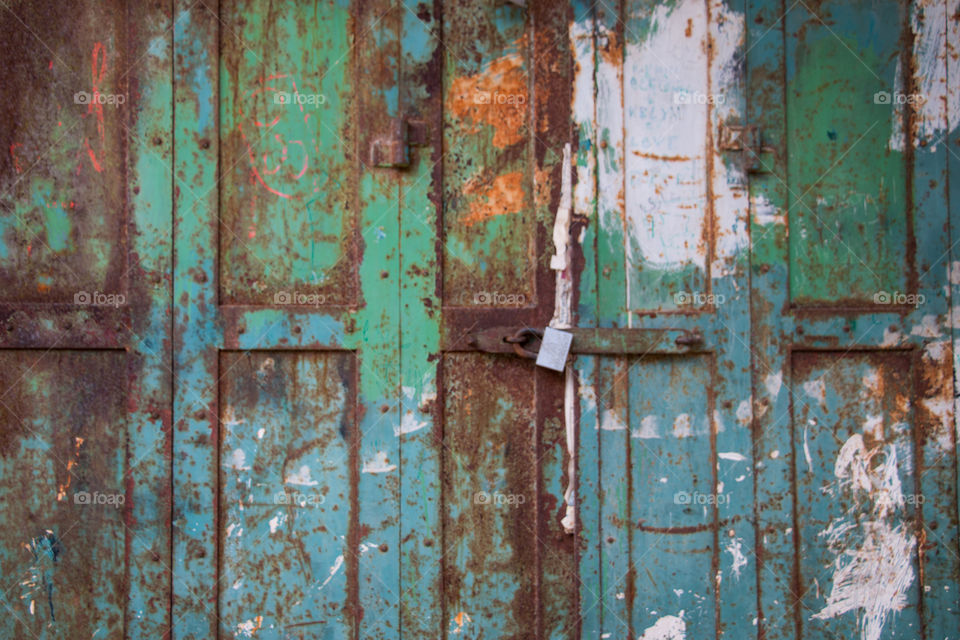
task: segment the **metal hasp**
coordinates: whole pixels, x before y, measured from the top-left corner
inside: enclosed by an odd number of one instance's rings
[[[706,351],[701,334],[695,331],[668,328],[642,329],[572,328],[563,331],[572,335],[569,354],[613,355],[618,354],[638,355],[649,354],[674,354]],[[525,327],[493,327],[470,335],[466,341],[468,349],[491,353],[515,353],[525,358],[536,359],[540,352],[531,348],[533,342],[544,340],[544,330]],[[456,345],[450,345],[450,350],[459,350]]]
[[[760,163],[760,153],[773,153],[773,148],[764,146],[761,132],[757,125],[729,125],[721,124],[719,128],[718,145],[719,150],[739,153],[742,167],[745,172],[754,173],[762,173],[769,172],[770,163]]]
[[[370,162],[372,166],[384,168],[408,168],[410,164],[410,146],[423,146],[428,143],[425,122],[399,117],[390,119],[388,135],[375,139],[370,146]]]

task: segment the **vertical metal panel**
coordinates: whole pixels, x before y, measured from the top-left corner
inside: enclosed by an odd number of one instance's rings
[[[536,548],[539,543],[535,528],[536,505],[535,400],[531,384],[517,389],[508,381],[518,378],[529,364],[521,360],[502,357],[451,354],[444,359],[445,437],[444,463],[445,545],[444,595],[450,634],[483,635],[506,638],[527,636],[536,628],[537,606]]]
[[[411,147],[412,169],[401,179],[400,296],[400,363],[401,373],[400,420],[395,430],[400,446],[401,511],[400,516],[400,603],[402,636],[441,638],[447,626],[443,613],[443,574],[446,548],[442,531],[443,511],[441,445],[443,423],[438,395],[441,308],[440,237],[442,169],[439,133],[442,129],[442,77],[436,72],[444,54],[441,36],[440,6],[418,6],[417,13],[403,12],[401,100],[410,117],[425,122],[430,139],[425,147]]]
[[[0,434],[4,483],[2,566],[5,611],[2,633],[10,637],[160,636],[169,628],[169,556],[170,304],[169,285],[171,184],[166,169],[170,164],[169,6],[143,3],[57,6],[11,2],[1,13],[7,62],[0,73],[7,91],[0,137],[7,152],[0,161],[0,344],[4,375],[0,387]]]
[[[348,617],[347,559],[352,553],[348,536],[353,514],[351,472],[356,432],[355,361],[347,352],[305,353],[285,352],[225,353],[221,355],[219,468],[220,472],[219,557],[218,580],[221,584],[218,613],[222,626],[238,635],[267,635],[291,638],[311,638],[320,633],[329,638],[352,638],[352,621]],[[375,545],[361,544],[360,553],[380,553]]]
[[[478,3],[462,0],[444,2],[443,40],[445,45],[444,78],[444,149],[443,163],[445,215],[444,220],[444,302],[450,306],[497,305],[497,296],[519,300],[519,306],[535,303],[531,265],[535,264],[535,220],[532,215],[533,179],[530,144],[532,128],[530,95],[532,32],[527,25],[527,12],[511,3]]]
[[[745,15],[730,3],[693,1],[680,3],[629,3],[617,9],[606,5],[596,10],[596,64],[578,69],[576,110],[582,145],[595,118],[597,166],[597,210],[592,251],[596,262],[583,272],[597,283],[581,282],[581,296],[596,303],[596,319],[585,313],[582,322],[628,329],[688,327],[704,336],[704,356],[658,359],[647,356],[597,363],[593,380],[580,379],[588,395],[582,411],[596,413],[599,440],[583,439],[580,448],[599,447],[599,474],[586,485],[599,492],[600,534],[584,531],[585,544],[601,549],[602,633],[643,635],[669,632],[738,637],[754,633],[755,595],[751,421],[749,330],[746,180],[741,163],[717,148],[722,129],[743,124],[741,60],[745,45]],[[579,103],[584,74],[593,85],[595,106]],[[683,507],[697,514],[697,522],[683,522]],[[676,368],[680,379],[655,373]],[[581,450],[582,464],[598,454]],[[688,399],[684,389],[699,379]],[[581,564],[582,576],[597,570]],[[582,24],[573,28],[579,34],[589,29]]]
[[[356,169],[359,176],[357,200],[361,218],[363,249],[359,273],[363,302],[363,312],[357,315],[359,429],[357,495],[357,528],[353,542],[360,550],[364,544],[376,546],[376,553],[359,553],[357,560],[357,635],[361,638],[391,639],[399,634],[400,616],[400,443],[395,430],[401,419],[399,342],[400,338],[400,235],[399,176],[393,171],[376,170],[368,166],[365,152],[376,137],[382,135],[392,117],[400,117],[399,90],[402,43],[402,18],[407,9],[382,0],[357,5],[353,55],[353,72],[359,90]]]
[[[765,459],[757,506],[762,536],[758,553],[770,571],[761,572],[761,628],[767,637],[818,637],[823,629],[856,630],[863,638],[949,635],[956,626],[955,446],[954,427],[944,327],[947,320],[946,269],[938,265],[949,250],[942,232],[946,219],[944,150],[932,142],[943,100],[915,100],[926,90],[935,99],[944,73],[941,37],[946,24],[931,5],[929,13],[914,4],[822,3],[789,12],[781,23],[782,4],[752,5],[753,42],[749,61],[751,105],[772,150],[770,178],[756,175],[752,184],[754,277],[752,295],[755,357],[754,382],[759,395],[757,452]],[[884,510],[880,519],[870,508],[886,499],[889,489],[879,484],[853,493],[847,502],[812,498],[812,474],[834,474],[836,488],[844,488],[853,445],[859,437],[867,444],[857,454],[871,457],[870,473],[879,473],[883,465],[907,487],[903,492],[918,508]],[[883,350],[911,349],[910,375],[900,387],[912,411],[907,435],[898,435],[891,413],[857,392],[851,350],[865,351],[860,364],[899,370],[908,366]],[[826,428],[808,421],[834,423],[847,438],[838,452],[813,437]],[[895,443],[912,436],[912,456],[898,455],[895,467],[882,439]],[[901,571],[901,588],[891,593],[872,584],[880,575],[886,585]],[[837,71],[819,80],[818,58]],[[836,518],[851,519],[851,529],[837,534]],[[915,544],[918,552],[915,569],[908,560]],[[932,540],[927,530],[947,530]],[[882,535],[884,524],[899,535]],[[783,411],[786,393],[793,412]]]
[[[125,289],[129,224],[126,187],[127,121],[138,102],[129,91],[131,77],[124,71],[137,69],[128,41],[126,12],[121,2],[69,8],[56,20],[49,19],[56,6],[21,1],[4,7],[5,59],[0,79],[10,98],[4,103],[3,153],[3,216],[0,220],[0,268],[5,300],[26,303],[72,303],[78,291],[119,293]]]
[[[225,304],[273,304],[278,295],[281,303],[311,306],[356,303],[355,209],[347,178],[352,169],[347,151],[356,87],[349,62],[353,45],[349,4],[326,4],[311,10],[272,11],[268,2],[251,1],[226,6],[222,12],[224,36],[220,43],[220,66],[231,90],[220,93],[222,155],[228,159],[220,185],[222,216],[220,234],[220,297]]]
[[[899,67],[897,56],[906,8],[903,2],[893,0],[883,3],[825,4],[812,13],[801,7],[787,13],[784,24],[788,35],[786,42],[786,108],[791,121],[802,125],[787,128],[787,180],[791,192],[789,251],[791,256],[790,299],[796,305],[834,305],[844,298],[851,304],[870,303],[876,290],[905,291],[910,284],[912,230],[905,183],[907,169],[905,156],[890,149],[890,105],[872,99],[875,93],[892,89]],[[821,18],[858,28],[837,30]],[[868,172],[852,172],[845,168],[855,165],[871,168]]]
[[[799,563],[798,585],[803,598],[803,637],[815,638],[830,633],[876,638],[887,625],[886,637],[918,637],[921,632],[919,600],[917,540],[911,529],[918,508],[911,470],[917,468],[914,445],[916,423],[911,411],[910,392],[913,387],[912,357],[904,352],[848,354],[801,352],[792,357],[793,450],[797,481],[797,531]],[[844,609],[852,600],[863,608],[862,617],[837,617],[832,612]],[[902,603],[895,617],[887,604],[890,597]],[[851,555],[849,562],[837,558],[838,553]],[[833,572],[840,565],[846,567],[842,573]]]
[[[122,351],[63,351],[45,358],[35,350],[5,351],[0,362],[3,394],[0,476],[13,481],[0,488],[5,518],[0,553],[7,615],[2,619],[5,637],[26,637],[127,636],[125,614],[127,549],[134,532],[128,530],[125,479],[128,469],[124,443],[130,429],[125,413],[127,388]],[[76,385],[69,371],[84,371],[85,382]]]
[[[186,2],[175,2],[173,32],[174,122],[174,250],[173,279],[174,325],[173,348],[175,381],[173,407],[175,422],[173,437],[173,559],[172,638],[212,638],[218,635],[217,603],[220,584],[217,573],[217,422],[219,414],[216,397],[218,330],[216,323],[217,244],[216,239],[219,119],[217,58],[218,2],[199,6]]]

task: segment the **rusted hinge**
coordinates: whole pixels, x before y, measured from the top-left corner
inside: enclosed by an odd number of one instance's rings
[[[398,117],[390,120],[389,132],[385,136],[374,139],[370,146],[370,164],[375,167],[394,168],[406,168],[410,166],[410,146],[424,146],[428,145],[428,139],[426,123],[420,120],[410,120]]]
[[[771,147],[764,146],[761,132],[757,125],[729,125],[721,124],[719,128],[718,145],[719,150],[739,153],[742,167],[745,172],[752,173],[770,172],[770,163],[762,163],[759,156],[763,153],[771,153],[775,150]]]

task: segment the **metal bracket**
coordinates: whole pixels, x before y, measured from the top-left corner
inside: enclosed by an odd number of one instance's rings
[[[718,145],[719,150],[739,153],[743,170],[748,173],[758,173],[769,172],[769,169],[759,163],[760,154],[775,152],[772,147],[764,146],[761,132],[757,125],[729,125],[721,124],[719,128]]]
[[[375,167],[390,168],[406,168],[410,166],[410,146],[426,146],[428,142],[426,123],[420,120],[410,120],[400,117],[391,119],[387,135],[374,139],[370,146],[370,164]]]

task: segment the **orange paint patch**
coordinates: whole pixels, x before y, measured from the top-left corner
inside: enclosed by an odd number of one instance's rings
[[[451,633],[458,634],[464,630],[464,626],[468,623],[472,621],[470,617],[466,612],[462,611],[455,615],[454,620],[458,628],[453,629]]]
[[[464,194],[468,195],[477,196],[466,215],[462,218],[462,222],[468,226],[502,215],[519,213],[523,208],[525,200],[523,185],[523,172],[517,171],[497,176],[492,183],[472,180],[464,186]]]
[[[462,133],[477,133],[482,125],[488,125],[494,128],[492,143],[500,149],[523,141],[526,129],[529,97],[527,85],[528,78],[523,66],[523,58],[517,54],[509,54],[489,63],[483,71],[475,75],[453,79],[447,101],[450,112],[464,123],[473,123]]]

